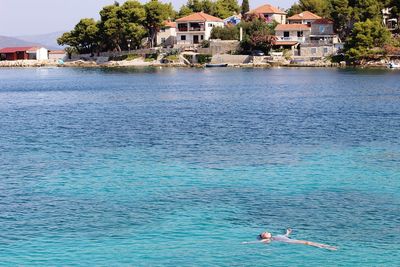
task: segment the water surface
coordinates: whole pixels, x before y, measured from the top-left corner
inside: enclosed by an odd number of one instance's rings
[[[33,69],[0,69],[0,256],[2,265],[49,265],[217,266],[397,266],[400,259],[400,72],[383,70],[291,69],[124,69],[118,70],[50,68]],[[279,235],[287,226],[294,229],[293,237],[326,243],[341,247],[337,252],[276,243],[268,245],[242,245],[241,242],[254,240],[259,231],[268,230]]]

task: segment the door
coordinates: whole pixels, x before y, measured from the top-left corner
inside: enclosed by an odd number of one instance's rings
[[[199,42],[199,36],[198,35],[194,35],[193,38],[193,42],[194,44],[198,44]]]

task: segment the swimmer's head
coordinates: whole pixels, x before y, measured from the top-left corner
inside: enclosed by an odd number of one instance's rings
[[[267,239],[271,239],[272,235],[272,234],[268,232],[264,232],[262,233],[258,236],[259,241],[260,240]]]

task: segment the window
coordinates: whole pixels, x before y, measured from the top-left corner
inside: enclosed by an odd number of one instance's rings
[[[214,24],[210,23],[207,25],[212,28],[214,26],[212,25]]]
[[[289,31],[284,31],[284,35],[283,33],[284,37],[289,37],[290,35]]]
[[[201,36],[201,40],[204,40],[204,36],[202,34]]]
[[[303,31],[298,31],[297,33],[297,37],[303,37]]]
[[[329,48],[325,47],[323,49],[324,54],[328,53],[328,49]]]
[[[181,35],[181,40],[184,41],[186,40],[186,35]]]
[[[188,31],[188,27],[187,23],[179,23],[178,26],[178,30],[181,31]]]
[[[311,48],[311,54],[314,55],[317,53],[317,48]]]

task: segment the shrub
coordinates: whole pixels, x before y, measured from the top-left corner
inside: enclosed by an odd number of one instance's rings
[[[210,41],[206,40],[203,40],[201,44],[201,47],[204,48],[209,48],[210,46]]]
[[[157,59],[158,58],[158,54],[157,53],[153,53],[151,54],[146,54],[145,57],[145,61],[152,61]]]
[[[173,55],[169,55],[163,58],[163,61],[166,62],[175,62],[179,61],[179,55],[175,55],[177,54]]]
[[[203,64],[211,62],[212,56],[213,55],[207,54],[199,54],[198,53],[197,58],[199,64]]]
[[[237,27],[224,27],[226,28],[218,27],[214,27],[212,30],[211,35],[211,39],[231,40],[238,40],[239,38],[239,28]]]
[[[128,61],[133,60],[140,57],[139,55],[135,54],[127,54],[125,55],[110,56],[109,58],[109,61],[121,61],[126,60]]]

